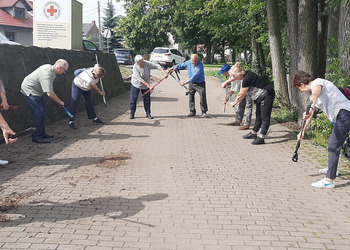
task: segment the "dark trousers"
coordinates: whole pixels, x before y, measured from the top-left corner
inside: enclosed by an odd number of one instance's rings
[[[92,97],[91,90],[87,91],[85,91],[77,87],[73,81],[72,85],[71,96],[71,100],[70,105],[68,109],[73,116],[75,116],[77,112],[78,104],[79,106],[80,97],[82,96],[87,113],[88,119],[93,119],[97,117],[92,103]],[[73,120],[75,119],[70,119]]]
[[[274,90],[270,92],[264,97],[260,98],[259,98],[255,101],[256,103],[256,117],[255,124],[253,130],[253,131],[258,132],[261,127],[261,129],[260,133],[263,135],[266,135],[268,131],[270,124],[272,110],[275,97],[275,92]]]
[[[141,90],[142,95],[143,94],[149,89],[141,89],[134,87],[136,86],[131,85],[130,96],[130,112],[133,116],[135,114],[138,96]],[[143,97],[143,102],[145,111],[147,115],[152,113],[150,109],[151,105],[150,92],[144,96]]]
[[[36,127],[36,130],[32,132],[32,140],[42,139],[46,134],[45,129],[45,108],[42,96],[35,96],[29,95],[31,96],[25,96],[26,99],[30,107],[32,116],[32,127]]]
[[[336,178],[336,175],[338,164],[340,152],[345,140],[346,140],[347,136],[350,131],[350,111],[342,109],[339,112],[332,132],[330,138],[328,145],[328,170],[326,176],[327,178],[334,179]]]
[[[189,85],[189,108],[192,113],[196,114],[195,103],[195,93],[198,92],[200,96],[200,105],[202,113],[206,113],[208,110],[206,96],[206,89],[205,82],[199,84],[190,82]]]

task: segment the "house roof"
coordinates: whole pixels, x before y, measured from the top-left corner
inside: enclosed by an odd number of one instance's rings
[[[26,0],[1,0],[0,3],[0,8],[12,7],[13,6],[19,1],[23,2],[26,6],[28,11],[31,11],[33,8],[32,3]]]
[[[87,34],[91,29],[94,25],[94,23],[83,23],[83,34]]]
[[[29,15],[28,14],[28,18],[15,18],[6,12],[0,9],[0,25],[8,26],[12,26],[26,28],[33,28],[33,17]]]

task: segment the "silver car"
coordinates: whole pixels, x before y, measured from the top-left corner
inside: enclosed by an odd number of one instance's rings
[[[19,43],[8,40],[6,36],[4,36],[1,32],[0,34],[0,44],[7,44],[16,45],[20,45]]]
[[[157,63],[165,67],[171,67],[175,65],[180,63],[185,62],[185,58],[182,55],[177,49],[160,47],[156,47],[151,54],[150,61],[153,62]]]

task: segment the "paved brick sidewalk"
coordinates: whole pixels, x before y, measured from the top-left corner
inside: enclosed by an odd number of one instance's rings
[[[233,120],[233,111],[230,107],[223,113],[223,92],[217,79],[207,78],[207,94],[211,118],[188,118],[188,101],[183,89],[174,80],[169,78],[158,86],[152,94],[152,114],[156,119],[146,119],[141,101],[138,106],[135,120],[128,120],[128,93],[108,102],[108,107],[98,106],[97,112],[101,119],[107,123],[103,126],[93,125],[82,111],[77,118],[77,130],[68,129],[67,119],[47,127],[48,132],[56,136],[49,145],[40,145],[30,142],[30,136],[21,138],[17,143],[2,147],[1,158],[11,160],[11,164],[0,168],[0,199],[12,198],[14,208],[6,213],[10,220],[0,223],[0,249],[8,249],[210,249],[350,249],[350,187],[348,179],[342,174],[337,180],[337,187],[332,190],[322,190],[311,188],[310,183],[321,178],[317,170],[326,164],[326,151],[304,142],[299,152],[299,163],[292,162],[291,157],[295,147],[295,136],[287,129],[277,124],[272,125],[266,145],[252,146],[250,141],[241,138],[247,132],[225,125]]]

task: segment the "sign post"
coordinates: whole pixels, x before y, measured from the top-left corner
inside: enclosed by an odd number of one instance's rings
[[[109,53],[109,44],[108,40],[111,36],[111,30],[110,29],[106,29],[103,33],[104,36],[107,40],[107,53]]]
[[[82,4],[75,0],[35,0],[33,4],[33,46],[67,49],[81,49],[82,45]]]

